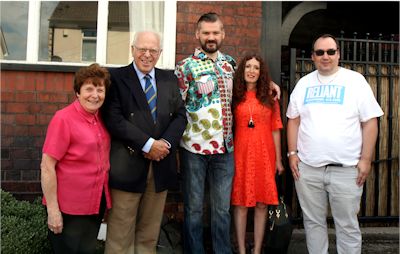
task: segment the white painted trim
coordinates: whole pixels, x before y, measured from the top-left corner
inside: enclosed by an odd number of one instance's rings
[[[98,5],[97,26],[97,30],[96,51],[96,62],[102,65],[106,65],[107,47],[107,42],[108,20],[108,7],[109,1],[107,0],[101,0],[103,1],[98,1]]]
[[[31,63],[36,63],[38,62],[39,50],[39,41],[40,19],[40,12],[41,2],[39,1],[30,0],[29,2],[28,13],[27,36],[26,58],[26,62]]]
[[[166,0],[164,4],[164,21],[163,44],[163,60],[161,64],[161,68],[168,69],[174,69],[175,67],[176,40],[176,24],[177,4],[177,0]]]

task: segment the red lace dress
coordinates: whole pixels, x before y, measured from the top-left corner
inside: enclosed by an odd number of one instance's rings
[[[274,205],[278,204],[278,198],[275,180],[276,167],[275,166],[275,148],[272,133],[272,131],[282,128],[279,105],[277,101],[274,104],[273,109],[262,105],[256,98],[256,93],[251,91],[246,93],[244,101],[237,106],[234,112],[235,125],[234,144],[235,173],[233,182],[232,197],[231,201],[233,205],[237,205],[249,207],[254,207],[257,202]],[[248,126],[251,115],[254,123],[254,128],[249,128]]]

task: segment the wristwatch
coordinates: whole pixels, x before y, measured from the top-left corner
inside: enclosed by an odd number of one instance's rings
[[[296,150],[294,151],[290,151],[287,153],[287,157],[289,157],[293,155],[297,155],[298,151]]]

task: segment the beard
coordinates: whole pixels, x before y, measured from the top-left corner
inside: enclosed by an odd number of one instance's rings
[[[205,42],[203,42],[199,40],[200,42],[201,47],[204,52],[209,53],[211,54],[216,52],[220,49],[221,45],[221,43],[219,43],[215,40],[209,40]],[[211,43],[214,45],[211,47],[207,46],[207,44],[209,44]]]

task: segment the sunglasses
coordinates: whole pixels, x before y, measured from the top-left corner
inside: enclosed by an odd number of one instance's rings
[[[327,51],[321,50],[315,50],[314,53],[318,56],[322,56],[326,53],[325,52],[329,55],[331,56],[336,54],[337,49],[328,49]]]

